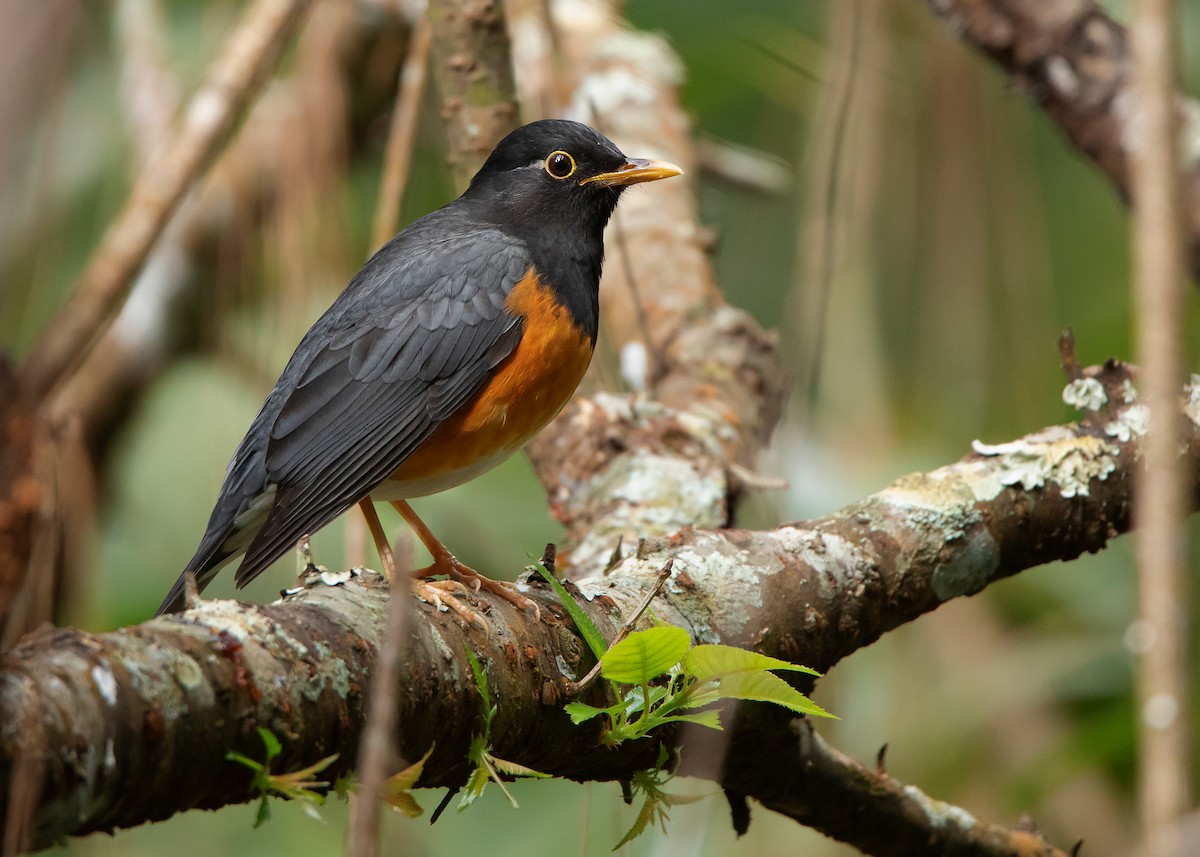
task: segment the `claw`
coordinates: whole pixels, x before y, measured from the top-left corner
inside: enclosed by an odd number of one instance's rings
[[[445,609],[453,612],[466,623],[477,627],[490,637],[490,627],[480,614],[468,607],[459,600],[457,590],[461,590],[463,596],[467,594],[466,588],[461,582],[447,580],[441,581],[413,580],[412,585],[415,594],[432,605],[439,611]]]

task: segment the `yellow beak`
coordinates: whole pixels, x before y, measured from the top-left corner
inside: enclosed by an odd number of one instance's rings
[[[591,176],[580,181],[580,186],[595,182],[607,186],[623,186],[677,176],[683,173],[681,168],[668,162],[642,159],[630,159],[627,163],[616,170]]]

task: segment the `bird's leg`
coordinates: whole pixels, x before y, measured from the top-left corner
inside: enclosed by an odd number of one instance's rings
[[[456,598],[457,594],[466,595],[468,591],[465,585],[458,581],[445,581],[435,584],[425,580],[417,579],[412,581],[413,590],[417,595],[430,603],[437,609],[448,608],[469,624],[475,624],[487,633],[491,630],[484,619]],[[392,550],[372,501],[367,497],[360,501],[359,505],[384,567],[384,574],[390,585],[395,579],[396,573],[395,560]]]
[[[392,550],[373,503],[369,497],[364,497],[358,504],[371,534],[383,565],[385,578],[390,582],[395,578],[395,562]]]
[[[505,581],[493,581],[458,560],[432,532],[406,501],[390,501],[434,558],[431,565],[413,572],[414,577],[426,577],[445,573],[451,580],[468,582],[477,593],[481,587],[523,610],[532,607],[536,618],[540,620],[540,609],[535,602],[521,594],[512,583]]]

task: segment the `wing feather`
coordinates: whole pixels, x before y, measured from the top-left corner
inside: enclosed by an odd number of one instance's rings
[[[203,585],[248,542],[246,554],[235,578],[242,586],[294,545],[302,535],[318,530],[385,480],[442,422],[485,384],[499,363],[516,348],[522,333],[521,320],[504,310],[506,297],[532,266],[526,245],[498,230],[482,226],[457,203],[418,221],[392,240],[371,259],[303,339],[231,461],[201,545],[187,567]],[[182,599],[182,577],[159,610],[174,609]],[[267,517],[245,512],[272,503]],[[247,520],[257,529],[252,537]]]

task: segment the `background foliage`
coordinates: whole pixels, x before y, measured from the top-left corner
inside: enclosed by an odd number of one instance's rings
[[[636,0],[626,10],[635,26],[665,32],[687,66],[684,96],[707,156],[699,191],[721,284],[730,298],[779,330],[796,378],[788,415],[760,471],[788,478],[791,488],[751,498],[739,523],[755,526],[825,513],[907,472],[955,460],[976,437],[994,443],[1073,416],[1059,400],[1058,332],[1073,327],[1084,363],[1132,356],[1126,212],[1102,176],[1072,151],[1023,95],[940,28],[917,0],[760,0],[734,8],[720,0]],[[98,630],[142,620],[151,613],[198,541],[227,460],[296,340],[367,255],[386,124],[322,75],[320,34],[312,23],[258,110],[283,109],[285,87],[304,85],[314,134],[238,145],[275,145],[276,200],[214,208],[226,221],[216,240],[190,250],[184,346],[103,442],[85,556],[68,589],[65,619]],[[1101,555],[1026,573],[899,630],[836,668],[814,697],[843,720],[820,728],[845,750],[867,759],[886,741],[890,772],[987,819],[1012,822],[1025,810],[1059,844],[1085,836],[1089,855],[1125,854],[1133,835],[1130,781],[1133,763],[1130,660],[1125,640],[1134,609],[1130,544],[1127,538]],[[119,95],[122,51],[113,5],[60,0],[61,26],[37,35],[37,62],[18,64],[24,30],[0,26],[0,344],[19,353],[48,319],[125,196],[135,161]],[[632,820],[615,784],[517,783],[518,814],[495,792],[460,817],[450,811],[435,828],[391,817],[384,829],[384,853],[462,854],[487,839],[495,856],[544,849],[605,854]],[[560,532],[524,459],[517,458],[472,484],[420,502],[419,508],[467,562],[499,575],[517,570]],[[226,854],[329,854],[341,849],[345,810],[332,801],[323,826],[282,805],[265,828],[252,832],[253,806],[188,816],[118,836],[72,843],[73,854],[160,854],[170,848]],[[626,848],[632,854],[851,853],[760,811],[747,837],[734,843],[720,796],[674,810],[669,838],[651,836]],[[186,97],[239,9],[234,0],[173,0],[164,4],[167,66]],[[427,104],[403,214],[405,223],[449,199],[439,119]],[[1200,90],[1200,6],[1184,4],[1188,88]],[[339,566],[346,538],[340,521],[313,540],[319,562]],[[245,593],[262,600],[290,582],[290,557]],[[750,188],[728,164],[744,149],[773,188]],[[373,15],[371,9],[328,0],[317,15]],[[383,50],[363,71],[387,82],[394,73]],[[620,383],[611,365],[596,367],[590,383]],[[824,325],[824,347],[815,384],[813,349]],[[227,574],[210,591],[233,594]]]

